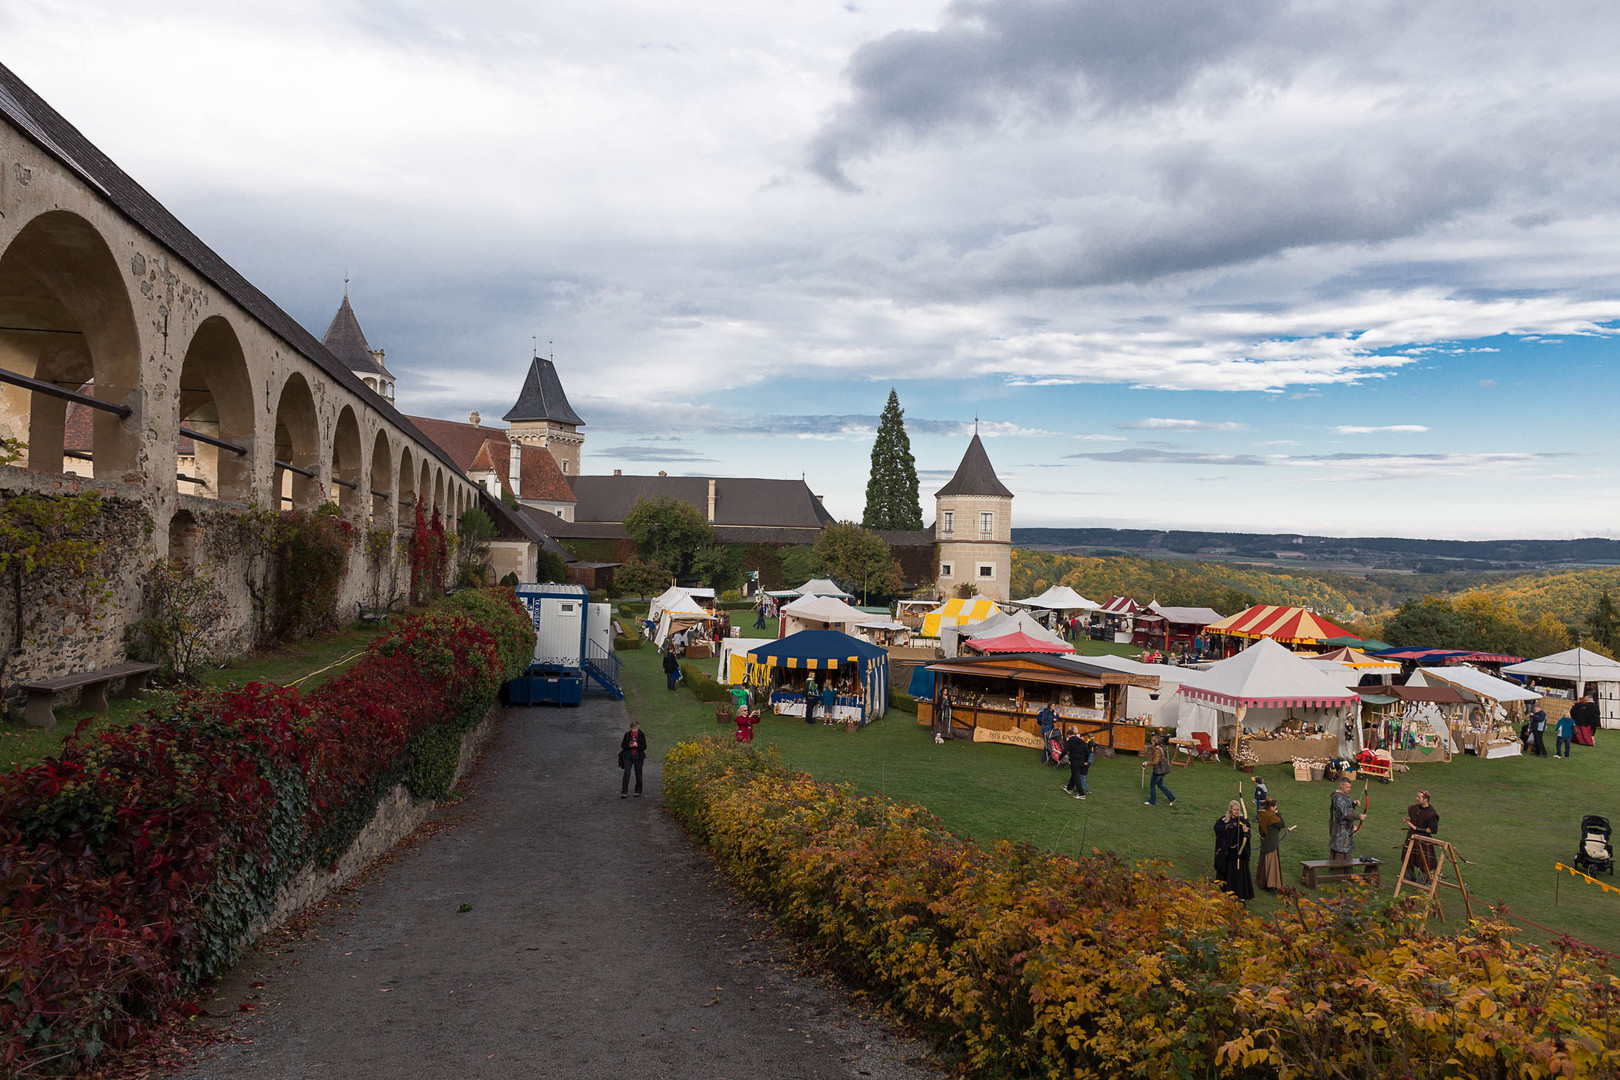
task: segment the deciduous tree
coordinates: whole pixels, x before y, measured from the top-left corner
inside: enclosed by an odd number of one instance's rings
[[[881,537],[853,522],[843,522],[824,529],[815,549],[830,574],[864,595],[894,596],[903,588],[904,580],[900,567],[888,545]]]
[[[624,526],[628,535],[636,541],[641,556],[665,567],[677,576],[685,576],[691,573],[694,560],[698,552],[714,543],[714,531],[703,512],[689,502],[665,496],[641,497],[631,506],[624,519]]]

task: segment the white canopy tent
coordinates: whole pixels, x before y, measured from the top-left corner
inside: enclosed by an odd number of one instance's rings
[[[1012,602],[1018,606],[1060,611],[1071,611],[1078,610],[1093,611],[1100,610],[1101,605],[1086,598],[1071,588],[1059,585],[1050,587],[1038,596]]]
[[[1530,679],[1572,684],[1576,698],[1590,690],[1599,709],[1603,728],[1620,728],[1620,662],[1583,648],[1573,648],[1562,652],[1504,667],[1502,673]]]
[[[659,616],[654,639],[656,645],[661,649],[672,634],[707,621],[712,621],[714,617],[689,596],[683,594],[664,606]]]
[[[1073,659],[1092,667],[1100,667],[1127,674],[1152,676],[1160,680],[1157,688],[1129,685],[1125,687],[1123,715],[1133,718],[1147,717],[1155,727],[1177,727],[1183,699],[1175,692],[1185,680],[1199,673],[1195,669],[1166,664],[1147,664],[1121,656],[1103,655],[1079,657],[1071,655],[1057,658],[1061,660]]]
[[[1181,701],[1177,719],[1177,738],[1190,739],[1194,732],[1203,732],[1217,745],[1233,745],[1242,730],[1275,731],[1290,719],[1321,726],[1328,735],[1336,737],[1338,757],[1350,757],[1357,748],[1359,697],[1342,684],[1342,680],[1317,669],[1275,641],[1262,639],[1234,657],[1211,664],[1205,671],[1191,672],[1176,692]]]
[[[1464,742],[1483,758],[1514,757],[1522,752],[1522,746],[1511,730],[1517,714],[1514,704],[1539,700],[1540,694],[1471,667],[1458,665],[1444,668],[1418,668],[1408,681],[1407,686],[1451,686],[1470,703],[1469,730],[1485,736],[1483,740],[1465,735]]]
[[[664,611],[672,607],[704,607],[693,599],[693,591],[677,586],[672,586],[650,603],[647,619],[655,623],[659,622]],[[709,590],[711,597],[713,590]]]
[[[810,579],[796,589],[770,591],[767,595],[779,599],[827,596],[845,600],[853,599],[852,594],[845,592],[829,579]]]
[[[818,629],[836,630],[854,636],[859,624],[873,619],[872,615],[855,608],[832,596],[805,596],[782,607],[779,637],[786,637],[801,630]]]

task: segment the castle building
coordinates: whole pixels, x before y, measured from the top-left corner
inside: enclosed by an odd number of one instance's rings
[[[981,595],[1002,603],[1010,600],[1011,554],[1011,506],[1014,495],[998,478],[976,431],[952,479],[935,493],[936,511],[934,539],[938,546],[938,588],[941,596],[952,597],[966,583]]]
[[[552,359],[535,356],[515,405],[502,418],[509,423],[509,437],[517,443],[547,449],[565,476],[574,477],[580,474],[581,449],[584,437],[578,430],[585,423],[569,405]]]
[[[371,349],[356,317],[346,290],[339,309],[321,340],[322,344],[360,378],[364,384],[390,403],[394,401],[395,378],[384,366],[384,349]]]

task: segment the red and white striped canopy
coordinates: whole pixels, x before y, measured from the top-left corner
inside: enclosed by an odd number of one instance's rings
[[[1101,607],[1100,613],[1114,615],[1133,615],[1142,608],[1131,598],[1120,596],[1114,596]]]
[[[1206,626],[1205,633],[1258,639],[1269,638],[1280,642],[1313,643],[1331,638],[1350,636],[1348,631],[1301,607],[1284,607],[1269,605],[1254,605],[1246,610]]]

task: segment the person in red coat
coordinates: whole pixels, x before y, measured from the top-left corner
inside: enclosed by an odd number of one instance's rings
[[[640,730],[638,722],[632,721],[629,729],[622,738],[619,762],[622,772],[621,799],[628,797],[632,770],[634,774],[635,783],[634,796],[642,797],[642,771],[647,749],[647,736]]]

